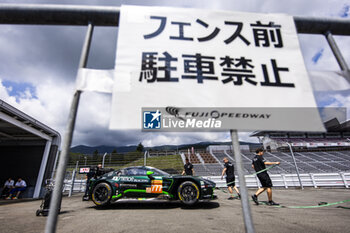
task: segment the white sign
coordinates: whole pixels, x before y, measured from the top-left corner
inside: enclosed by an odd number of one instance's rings
[[[90,167],[82,167],[79,169],[79,173],[82,174],[86,174],[90,172]]]
[[[113,94],[110,129],[141,129],[143,118],[141,107],[154,107],[154,111],[161,107],[165,108],[170,106],[178,108],[205,107],[211,108],[226,107],[287,107],[316,107],[315,101],[298,43],[298,39],[292,16],[277,14],[262,14],[175,8],[155,7],[122,6],[121,10],[115,69],[116,73]],[[312,124],[308,124],[306,128],[291,124],[287,127],[291,130],[314,131],[323,131],[324,129],[316,108],[305,120],[312,118]],[[231,129],[247,129],[241,122],[236,125],[233,120]],[[278,130],[278,127],[268,128],[262,123],[255,130]],[[288,119],[281,119],[280,124],[288,125]]]
[[[76,81],[76,88],[77,90],[86,91],[92,91],[108,93],[112,93],[114,70],[99,70],[95,69],[79,68],[78,73]]]

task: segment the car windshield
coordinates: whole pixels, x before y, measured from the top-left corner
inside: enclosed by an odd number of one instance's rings
[[[108,176],[113,176],[115,172],[113,171],[111,171],[107,173],[102,176],[110,177]]]
[[[147,171],[146,170],[145,168],[139,167],[134,167],[126,169],[126,174],[132,176],[138,176],[136,175],[142,176],[146,176]]]
[[[171,175],[169,174],[168,173],[156,168],[149,168],[147,169],[154,172],[154,175],[169,176]]]

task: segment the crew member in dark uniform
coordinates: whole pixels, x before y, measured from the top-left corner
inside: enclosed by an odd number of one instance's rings
[[[259,195],[266,190],[267,191],[268,201],[268,205],[280,205],[272,200],[272,182],[266,170],[256,175],[260,178],[259,179],[262,186],[262,187],[258,189],[256,193],[252,196],[253,201],[258,205],[259,205],[258,198]],[[256,170],[254,171],[258,172],[267,168],[265,165],[269,165],[280,164],[280,162],[268,162],[263,158],[264,150],[260,148],[256,150],[256,155],[252,160],[252,167]]]
[[[87,178],[86,185],[85,193],[82,199],[84,201],[88,201],[89,199],[89,187],[90,179],[92,178],[96,179],[100,176],[104,174],[104,171],[101,164],[99,164],[99,165],[95,167],[91,167],[89,173],[87,173],[86,178]]]
[[[184,169],[182,173],[182,175],[186,174],[187,175],[192,175],[190,176],[194,175],[195,171],[194,173],[193,165],[190,163],[188,158],[186,158],[186,164],[184,165]]]
[[[238,198],[239,200],[240,198],[240,194],[238,189],[235,185],[235,184],[234,165],[230,162],[229,161],[227,157],[226,156],[223,160],[224,164],[224,170],[223,168],[221,179],[223,179],[223,177],[226,173],[226,181],[229,192],[232,195],[228,198],[229,200],[234,199],[233,190],[233,189],[237,192]]]
[[[105,172],[104,167],[103,169],[101,164],[98,164],[98,165],[95,170],[94,177],[94,179],[96,179],[103,175]]]
[[[85,191],[84,195],[82,199],[84,201],[88,201],[89,199],[89,187],[90,179],[93,177],[94,173],[93,169],[91,167],[90,170],[86,175],[86,184]]]

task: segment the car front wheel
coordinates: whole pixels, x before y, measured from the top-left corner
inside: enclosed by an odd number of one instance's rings
[[[107,183],[103,182],[98,184],[94,187],[92,194],[92,199],[94,203],[98,206],[105,206],[109,204],[111,199],[112,193],[112,189],[110,185]]]
[[[182,183],[181,183],[179,187],[178,188],[178,196],[180,200],[183,204],[188,205],[188,206],[193,205],[198,202],[200,194],[200,192],[197,185],[194,182],[190,181],[186,181]]]

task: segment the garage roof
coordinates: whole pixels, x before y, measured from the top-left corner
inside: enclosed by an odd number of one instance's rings
[[[48,140],[52,141],[52,144],[59,146],[61,138],[60,134],[56,131],[26,114],[1,100],[0,101],[0,144],[8,142],[19,141],[23,142],[28,141],[39,141]]]

